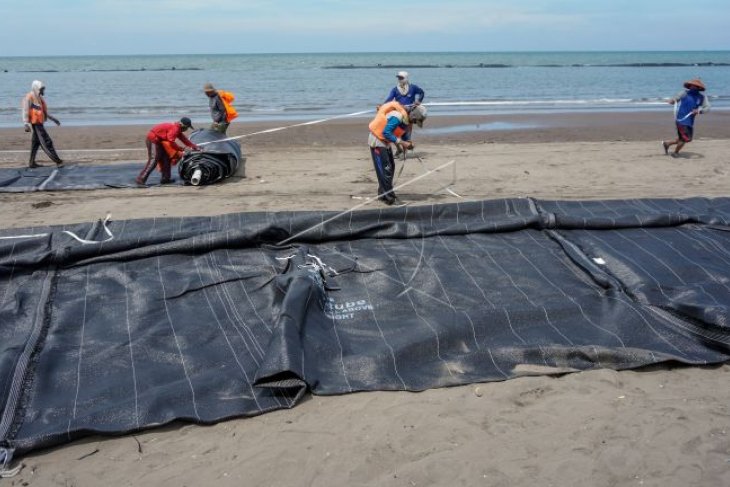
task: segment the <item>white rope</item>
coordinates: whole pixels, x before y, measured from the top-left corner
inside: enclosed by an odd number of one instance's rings
[[[56,152],[63,153],[77,152],[84,153],[92,153],[115,152],[138,151],[146,151],[146,148],[126,148],[122,149],[69,149],[59,150]],[[27,154],[29,150],[1,150],[0,153],[9,154]]]
[[[7,478],[11,478],[17,476],[23,468],[25,464],[20,464],[14,468],[10,469],[11,468],[5,469],[0,469],[0,479]]]
[[[107,226],[108,221],[111,217],[111,214],[108,214],[102,224],[105,232],[109,236],[105,240],[99,241],[94,241],[83,239],[78,236],[72,232],[68,231],[61,232],[70,236],[79,242],[84,245],[97,244],[108,242],[114,239],[114,236]]]
[[[453,175],[451,182],[443,186],[433,194],[437,194],[441,192],[441,191],[445,191],[454,196],[458,198],[463,199],[463,197],[452,190],[449,186],[453,186],[456,182],[456,171],[455,173],[456,166],[454,166],[454,170]],[[404,151],[403,154],[402,163],[399,171],[395,177],[395,182],[399,178],[404,169],[406,160],[408,159],[408,151]],[[426,165],[419,155],[412,150],[414,156],[419,162],[423,171],[427,173],[427,167]]]
[[[44,191],[47,185],[56,177],[59,172],[59,168],[55,168],[51,173],[49,176],[38,188],[39,191]]]
[[[23,239],[36,238],[43,238],[48,236],[50,234],[46,233],[42,233],[44,234],[30,234],[22,235],[8,236],[4,236],[0,237],[0,240]]]
[[[238,136],[229,137],[224,139],[196,144],[199,146],[204,146],[210,144],[240,139],[257,135],[272,133],[286,130],[292,128],[313,125],[319,124],[339,119],[357,116],[372,112],[372,110],[367,110],[341,115],[339,115],[327,118],[285,126],[268,129],[251,133]]]
[[[275,257],[276,260],[285,261],[286,261],[290,260],[296,256],[296,254],[293,254],[287,257]]]
[[[674,117],[676,121],[677,122],[681,122],[687,119],[693,115],[693,111],[691,111],[681,119],[677,119],[677,114],[678,116],[680,102],[679,101],[675,101],[674,106]]]
[[[102,223],[103,228],[108,237],[102,241],[93,241],[84,239],[70,231],[63,231],[62,233],[68,235],[84,245],[104,243],[104,242],[108,242],[114,239],[114,235],[110,230],[107,225],[111,217],[110,212]],[[31,234],[8,236],[1,236],[0,240],[24,239],[35,238],[41,238],[48,237],[50,233],[44,233],[40,234]]]
[[[335,276],[340,274],[336,270],[324,263],[318,256],[311,254],[307,254],[307,258],[308,257],[315,261],[315,264],[310,264],[316,271],[321,272],[329,273]]]
[[[347,210],[341,212],[328,219],[310,227],[278,243],[277,246],[285,244],[307,233],[343,216],[367,205],[388,193],[388,192],[381,194],[374,197],[368,198],[363,202]],[[438,167],[393,188],[389,193],[393,193],[398,190],[441,170],[455,163],[455,159],[448,162]]]
[[[298,127],[320,124],[334,120],[362,115],[372,112],[373,109],[345,114],[322,119],[273,128],[237,136],[229,137],[224,139],[208,142],[203,142],[196,145],[203,146],[214,143],[223,142],[240,139],[257,135],[272,133]],[[68,149],[58,152],[111,152],[134,151],[143,151],[147,148],[126,148],[124,149]],[[27,150],[2,150],[0,153],[27,153]]]

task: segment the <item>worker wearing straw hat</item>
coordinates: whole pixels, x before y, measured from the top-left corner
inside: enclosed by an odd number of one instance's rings
[[[699,114],[707,112],[710,108],[707,95],[703,94],[706,88],[703,82],[698,78],[684,82],[684,90],[679,93],[674,97],[668,100],[669,103],[675,106],[675,120],[677,132],[677,138],[674,140],[662,142],[663,149],[666,154],[670,155],[669,148],[672,146],[676,146],[673,152],[671,153],[672,157],[677,157],[682,148],[693,139],[693,131],[695,118]]]
[[[232,120],[239,116],[232,104],[235,99],[234,93],[223,90],[217,89],[210,83],[206,83],[203,88],[204,93],[209,99],[209,104],[212,121],[211,130],[225,134]]]

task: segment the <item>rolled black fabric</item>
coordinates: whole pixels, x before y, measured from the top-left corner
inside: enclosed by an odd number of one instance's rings
[[[242,155],[240,143],[236,140],[229,140],[226,135],[212,130],[202,129],[191,133],[190,140],[195,143],[201,145],[202,151],[187,152],[178,165],[179,174],[186,184],[203,185],[212,184],[231,176],[236,172],[245,177],[244,167],[245,159]]]

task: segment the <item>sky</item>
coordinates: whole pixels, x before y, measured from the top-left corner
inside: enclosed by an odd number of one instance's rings
[[[0,0],[0,56],[98,55],[103,54],[293,53],[306,52],[524,51],[730,50],[730,0],[696,0],[692,2],[672,0],[420,0],[341,0]]]

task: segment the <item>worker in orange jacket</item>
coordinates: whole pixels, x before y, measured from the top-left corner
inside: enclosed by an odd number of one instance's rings
[[[233,93],[223,90],[218,90],[210,83],[206,83],[203,88],[204,93],[209,97],[209,106],[213,123],[210,129],[225,134],[232,120],[236,118],[238,114],[232,103],[235,99]]]
[[[194,150],[199,150],[198,146],[190,141],[183,133],[192,127],[191,120],[187,117],[182,117],[179,122],[158,124],[149,131],[146,138],[146,143],[148,158],[145,166],[135,180],[140,185],[145,185],[147,179],[156,166],[161,171],[161,184],[167,184],[174,181],[171,177],[171,166],[177,163],[183,156],[183,148],[177,145],[176,140],[180,140],[185,146]],[[152,155],[152,149],[154,145],[154,159]]]
[[[403,105],[395,101],[392,101],[379,106],[375,118],[370,122],[369,127],[370,132],[368,142],[379,185],[378,190],[378,199],[388,205],[397,205],[401,204],[394,192],[393,183],[395,168],[394,156],[391,147],[395,146],[403,152],[413,148],[414,144],[408,140],[404,140],[404,136],[408,133],[409,126],[414,123],[421,127],[427,115],[426,108],[422,105],[414,106],[409,113]]]
[[[42,148],[49,158],[58,165],[56,167],[63,167],[63,161],[58,155],[56,151],[52,140],[45,129],[44,124],[46,120],[50,120],[60,127],[60,121],[48,113],[47,105],[44,98],[45,90],[45,85],[39,79],[32,82],[30,93],[29,91],[23,99],[21,108],[25,131],[32,132],[31,148],[28,168],[34,168],[41,167],[36,161],[36,156],[39,148]]]

